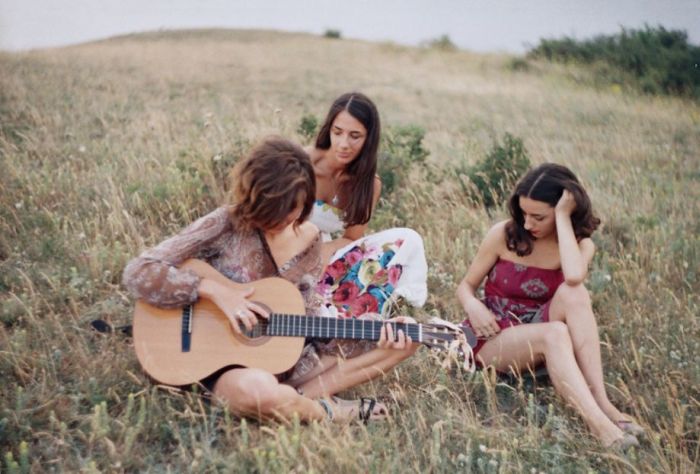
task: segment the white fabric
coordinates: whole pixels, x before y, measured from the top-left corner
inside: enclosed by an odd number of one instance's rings
[[[323,242],[331,241],[334,237],[334,235],[343,231],[345,227],[344,223],[341,218],[341,211],[325,202],[320,200],[316,200],[313,207],[309,220],[319,228]]]
[[[427,285],[427,265],[422,237],[415,231],[409,228],[392,228],[366,236],[350,243],[336,251],[331,258],[330,263],[340,258],[354,247],[362,244],[382,247],[383,243],[394,242],[401,239],[403,243],[388,264],[388,266],[400,264],[402,268],[402,272],[391,298],[393,301],[403,296],[409,304],[415,307],[422,307],[428,296]]]

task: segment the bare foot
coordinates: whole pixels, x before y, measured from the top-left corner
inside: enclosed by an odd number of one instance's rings
[[[604,421],[595,425],[591,425],[593,433],[600,441],[603,446],[608,447],[612,447],[623,442],[623,441],[627,435],[615,424],[606,419],[603,419]]]
[[[608,402],[600,405],[602,410],[613,423],[625,433],[637,436],[643,435],[645,432],[644,428],[634,421],[632,416],[620,412],[612,403]]]

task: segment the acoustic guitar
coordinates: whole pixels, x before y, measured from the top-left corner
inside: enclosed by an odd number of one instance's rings
[[[413,340],[434,348],[450,351],[460,357],[468,359],[477,340],[469,328],[438,320],[431,324],[416,324],[354,319],[346,319],[306,316],[303,297],[293,283],[278,277],[267,278],[244,284],[234,283],[203,261],[191,259],[179,266],[193,271],[200,276],[216,280],[230,289],[254,288],[254,293],[248,298],[270,311],[269,320],[261,318],[252,330],[240,335],[233,331],[226,316],[214,303],[206,298],[180,309],[161,309],[140,300],[136,304],[133,323],[134,344],[138,360],[147,374],[160,383],[177,386],[194,383],[227,366],[239,366],[264,369],[276,375],[292,368],[301,355],[306,338],[333,339],[379,340],[382,324],[392,324],[395,335],[400,328]]]

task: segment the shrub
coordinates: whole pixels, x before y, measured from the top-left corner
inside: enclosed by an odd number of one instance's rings
[[[382,182],[382,193],[385,197],[390,195],[393,191],[405,183],[412,167],[416,164],[424,165],[429,152],[424,148],[422,143],[425,133],[421,127],[413,125],[391,127],[382,135],[382,143],[378,166],[378,173]]]
[[[470,198],[483,204],[485,208],[490,208],[504,200],[517,180],[530,166],[530,162],[527,151],[521,139],[506,132],[501,143],[496,142],[486,157],[481,161],[472,167],[457,169],[457,174],[463,189]],[[468,182],[463,179],[466,174]]]
[[[686,31],[668,30],[661,26],[654,28],[647,25],[643,30],[625,29],[615,35],[600,35],[588,40],[579,41],[568,37],[560,39],[541,39],[539,45],[528,52],[528,58],[543,58],[550,61],[571,62],[593,65],[596,76],[607,83],[629,83],[643,93],[680,95],[700,99],[700,73],[698,69],[700,62],[700,47],[689,44]]]
[[[316,136],[318,127],[318,119],[312,114],[307,114],[302,117],[299,124],[297,128],[297,133],[303,137],[307,140],[310,140]]]
[[[510,60],[507,65],[508,69],[515,72],[526,72],[530,70],[530,66],[526,58],[519,57],[515,57]]]
[[[337,39],[341,39],[342,35],[341,36],[341,31],[336,29],[328,29],[324,32],[323,36],[326,38]]]
[[[448,51],[453,51],[458,49],[457,47],[450,38],[447,34],[443,34],[443,35],[435,39],[428,41],[428,46],[431,48]]]

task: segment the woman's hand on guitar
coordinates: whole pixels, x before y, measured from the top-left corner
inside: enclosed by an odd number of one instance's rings
[[[464,309],[467,311],[468,318],[476,336],[482,338],[490,338],[496,336],[501,330],[501,329],[497,322],[494,314],[480,301],[474,298],[470,302],[469,307]]]
[[[416,322],[413,318],[402,316],[401,316],[387,320],[383,325],[380,334],[380,338],[377,344],[380,349],[390,349],[403,350],[411,348],[413,342],[410,336],[405,334],[403,330],[399,329],[396,338],[394,335],[394,329],[392,324],[385,324],[390,322],[405,323],[410,323],[415,324]]]
[[[258,323],[258,316],[266,319],[269,318],[269,314],[264,308],[248,299],[254,292],[254,288],[248,288],[240,290],[235,290],[224,286],[215,281],[205,279],[200,285],[200,294],[208,298],[218,306],[228,319],[234,332],[241,335],[244,329],[249,331]]]
[[[234,291],[228,290],[226,295],[223,297],[221,302],[215,301],[221,310],[225,313],[229,320],[233,330],[238,334],[242,334],[243,329],[250,331],[258,322],[258,316],[268,319],[270,314],[262,307],[255,303],[247,300],[254,292],[254,288],[249,288],[241,291]]]

